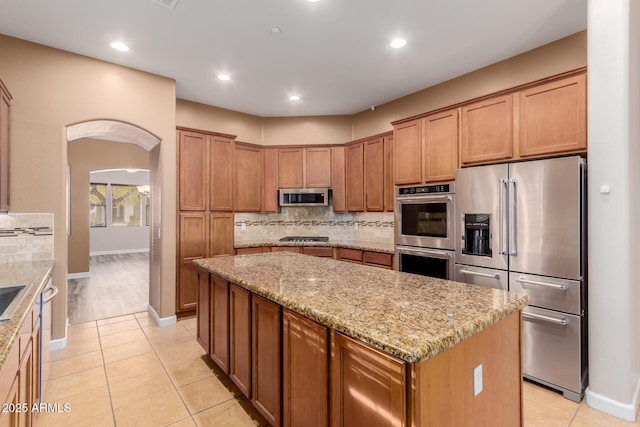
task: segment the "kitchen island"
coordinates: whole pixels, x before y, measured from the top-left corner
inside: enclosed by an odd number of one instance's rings
[[[514,426],[522,423],[520,310],[529,302],[526,296],[432,278],[292,253],[264,253],[255,255],[225,256],[193,261],[201,272],[198,300],[198,340],[214,360],[273,425],[459,426],[468,425]]]

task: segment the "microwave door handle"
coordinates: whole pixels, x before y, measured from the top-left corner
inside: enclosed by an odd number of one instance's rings
[[[509,240],[508,245],[508,255],[513,256],[517,256],[517,251],[516,220],[516,213],[515,198],[517,179],[509,179],[509,188],[508,195],[509,199],[508,204],[508,210],[509,208],[508,217],[509,228],[508,237]]]

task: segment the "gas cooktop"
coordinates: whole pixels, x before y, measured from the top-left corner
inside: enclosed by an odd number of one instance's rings
[[[305,236],[288,236],[283,238],[279,239],[280,242],[328,242],[329,238],[327,237]]]

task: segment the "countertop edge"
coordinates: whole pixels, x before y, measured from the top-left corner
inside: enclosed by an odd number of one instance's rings
[[[381,243],[377,244],[374,242],[356,242],[352,243],[344,242],[334,242],[330,241],[326,242],[285,242],[270,240],[263,240],[261,241],[234,242],[234,249],[257,247],[292,246],[295,247],[311,246],[316,247],[326,247],[352,249],[369,251],[374,252],[390,254],[394,254],[396,252],[391,244],[389,248],[382,248],[388,244]]]

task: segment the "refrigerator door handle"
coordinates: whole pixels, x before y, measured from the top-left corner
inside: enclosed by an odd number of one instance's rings
[[[526,312],[522,311],[522,316],[524,319],[528,319],[541,320],[565,326],[567,325],[567,321],[565,316],[561,319],[554,318],[549,316],[546,316],[538,314]]]
[[[517,248],[516,243],[517,239],[516,232],[516,217],[515,196],[517,180],[515,179],[509,179],[508,182],[508,192],[507,190],[508,198],[508,219],[507,217],[508,225],[508,255],[513,256],[517,256]]]
[[[556,289],[567,292],[568,286],[566,283],[562,284],[556,284],[548,283],[537,281],[525,279],[523,276],[520,276],[516,281],[523,284],[527,284],[547,287]],[[524,285],[523,288],[525,287]]]
[[[458,272],[465,274],[473,275],[482,277],[486,277],[496,279],[500,279],[500,274],[498,273],[491,273],[493,274],[478,272],[462,269]]]
[[[499,227],[499,255],[508,255],[507,251],[504,246],[504,231],[505,227],[504,216],[504,204],[505,192],[504,190],[507,185],[507,180],[501,178],[499,182],[500,187],[499,196],[499,221],[498,219]]]

